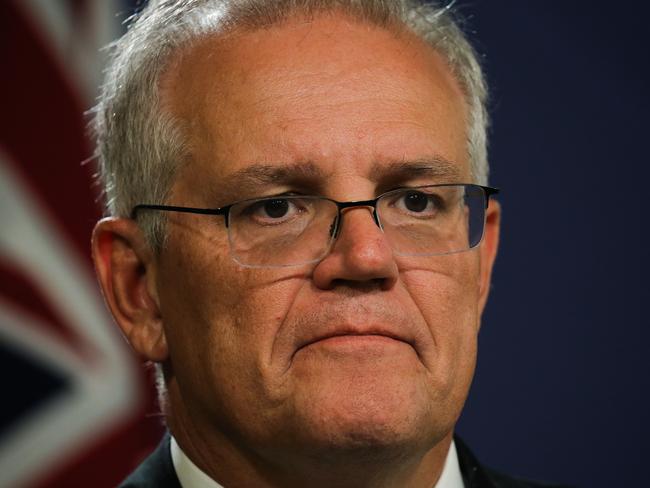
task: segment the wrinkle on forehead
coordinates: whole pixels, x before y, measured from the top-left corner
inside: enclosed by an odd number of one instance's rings
[[[400,186],[420,186],[421,184],[454,183],[462,182],[467,179],[460,170],[458,165],[440,156],[435,155],[428,158],[423,158],[413,161],[402,160],[390,161],[376,161],[369,165],[367,173],[362,175],[356,175],[352,172],[344,172],[346,166],[324,169],[322,165],[312,161],[265,163],[252,162],[244,167],[225,176],[210,191],[209,200],[218,203],[220,207],[243,199],[264,196],[269,192],[284,187],[295,189],[300,189],[302,193],[308,194],[329,196],[326,182],[335,182],[339,179],[359,177],[373,184],[377,190],[375,194]]]
[[[422,40],[407,31],[396,35],[395,30],[371,25],[362,26],[354,19],[324,15],[309,22],[294,19],[269,28],[207,37],[188,47],[178,55],[167,71],[167,77],[175,78],[176,83],[200,85],[202,81],[210,80],[209,86],[203,86],[201,92],[207,97],[210,93],[220,97],[237,95],[244,86],[248,86],[247,99],[252,95],[260,102],[264,101],[266,90],[259,90],[255,83],[270,84],[282,89],[285,79],[302,80],[313,89],[310,78],[317,77],[325,89],[341,89],[348,85],[355,85],[367,71],[391,74],[385,78],[399,86],[400,80],[419,77],[428,72],[430,81],[446,92],[453,91],[462,98],[462,90],[441,56]],[[374,43],[372,56],[368,56],[368,32],[388,42]],[[196,109],[204,105],[205,99],[193,97]],[[280,51],[292,52],[293,56],[274,56]],[[292,60],[297,56],[301,57],[300,70]],[[338,62],[330,63],[323,59],[323,53]],[[294,90],[286,95],[300,98],[300,93]],[[338,40],[341,33],[348,38],[342,42]],[[383,58],[391,57],[391,64],[384,63]],[[187,104],[177,104],[174,109],[181,109]],[[196,75],[207,72],[211,73],[209,77]]]
[[[341,22],[329,17],[319,17],[311,22],[290,21],[270,28],[205,39],[188,49],[168,73],[167,90],[171,105],[189,129],[189,151],[195,164],[208,167],[220,181],[244,165],[314,161],[318,164],[339,162],[339,170],[355,171],[349,161],[375,162],[372,172],[386,159],[413,159],[414,152],[408,154],[411,140],[428,131],[458,150],[441,152],[455,165],[463,167],[466,162],[465,106],[462,91],[442,58],[429,46],[409,33],[397,34],[383,28],[361,25],[356,21]],[[386,140],[390,140],[393,148],[385,150]],[[405,147],[403,155],[398,152],[400,143]]]

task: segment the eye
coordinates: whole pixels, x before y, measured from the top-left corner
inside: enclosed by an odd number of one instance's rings
[[[306,205],[303,204],[301,199],[297,198],[269,198],[251,202],[246,207],[241,210],[240,215],[250,222],[260,225],[276,225],[291,222],[300,217],[308,210]]]
[[[418,192],[408,192],[404,197],[404,205],[409,211],[418,212],[422,212],[426,210],[429,204],[429,199],[425,194]]]
[[[290,202],[286,199],[275,199],[273,200],[268,200],[263,203],[261,210],[265,215],[274,219],[281,218],[287,215],[290,210]]]
[[[420,217],[432,217],[441,209],[442,205],[441,198],[437,195],[420,191],[410,190],[397,195],[393,202],[392,206],[403,212]]]

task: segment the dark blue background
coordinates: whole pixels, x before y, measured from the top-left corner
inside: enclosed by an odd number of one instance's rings
[[[503,228],[500,254],[497,260],[492,292],[481,330],[478,372],[458,430],[482,461],[490,465],[523,476],[567,482],[584,487],[617,487],[650,486],[643,481],[649,434],[648,367],[650,280],[648,237],[650,196],[648,147],[649,75],[649,8],[645,2],[491,0],[460,3],[469,28],[484,59],[492,89],[491,184],[502,188]]]
[[[644,486],[645,442],[649,437],[648,365],[650,281],[648,237],[650,196],[650,162],[647,155],[650,76],[648,72],[650,9],[644,1],[625,2],[570,0],[560,2],[513,0],[479,0],[459,2],[472,38],[483,56],[492,90],[491,184],[502,188],[503,232],[491,298],[483,321],[477,375],[458,430],[483,462],[508,472],[534,478],[561,481],[587,488]]]

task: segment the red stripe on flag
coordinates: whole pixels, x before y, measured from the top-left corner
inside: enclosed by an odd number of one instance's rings
[[[18,167],[14,169],[31,189],[40,208],[44,209],[62,232],[59,237],[72,243],[89,265],[89,243],[92,227],[100,213],[92,187],[91,168],[80,164],[91,154],[91,145],[85,136],[84,107],[69,74],[48,40],[27,15],[28,9],[21,8],[21,0],[0,1],[0,62],[4,68],[0,82],[0,147]],[[107,434],[89,432],[87,448],[73,454],[34,486],[42,488],[85,486],[107,488],[115,486],[153,446],[162,431],[157,411],[152,384],[143,374],[135,380],[146,393],[146,400],[133,415]],[[28,278],[15,270],[10,263],[0,263],[0,273],[7,271],[0,286],[0,293],[53,324],[64,336],[68,334],[63,317],[57,315],[58,304],[48,302]],[[75,0],[73,11],[77,20],[93,6],[80,0]],[[79,31],[88,27],[79,19]],[[34,466],[35,475],[42,477],[38,466]],[[145,413],[154,415],[143,419]]]
[[[66,327],[58,315],[50,305],[49,302],[31,282],[28,278],[10,263],[0,259],[0,296],[11,302],[13,306],[21,310],[26,314],[37,317],[41,323],[50,325],[57,334],[68,341],[74,342],[78,343],[77,339],[69,328]]]
[[[76,93],[35,27],[23,16],[23,12],[10,1],[0,2],[0,63],[4,68],[0,83],[0,104],[3,108],[0,118],[0,143],[21,166],[15,169],[21,173],[78,248],[83,256],[89,257],[89,238],[93,225],[100,213],[96,204],[96,198],[91,188],[92,180],[89,168],[81,166],[81,162],[91,154],[90,144],[85,137],[85,124],[83,118],[83,107]]]

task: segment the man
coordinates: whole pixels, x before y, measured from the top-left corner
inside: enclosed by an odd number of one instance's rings
[[[122,486],[327,487],[538,486],[508,479],[481,468],[453,433],[473,376],[480,317],[486,302],[498,238],[500,211],[487,182],[485,88],[476,56],[451,17],[449,9],[403,1],[360,1],[185,0],[151,3],[117,45],[96,117],[100,165],[110,216],[97,224],[93,238],[93,257],[108,306],[136,353],[159,366],[161,402],[171,436]]]

